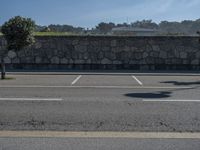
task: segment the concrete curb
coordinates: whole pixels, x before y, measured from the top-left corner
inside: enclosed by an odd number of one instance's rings
[[[85,71],[63,72],[57,72],[51,71],[53,72],[41,71],[42,72],[38,71],[39,72],[33,71],[35,72],[7,72],[8,75],[131,75],[148,76],[200,76],[200,72],[132,72],[126,71],[128,72],[121,71],[117,72],[113,71],[106,71],[108,72],[102,71]]]

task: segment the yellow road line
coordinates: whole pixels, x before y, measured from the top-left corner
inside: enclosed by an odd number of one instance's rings
[[[48,131],[0,131],[0,138],[14,138],[18,137],[31,138],[126,138],[145,139],[200,139],[200,133],[191,133],[187,132],[183,133],[167,132],[76,132]]]

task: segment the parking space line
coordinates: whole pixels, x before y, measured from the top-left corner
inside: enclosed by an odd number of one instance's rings
[[[141,101],[146,102],[200,102],[200,100],[191,100],[187,99],[189,100],[183,99],[144,99]]]
[[[64,99],[58,98],[0,98],[0,101],[61,101]]]
[[[83,76],[81,75],[80,75],[74,80],[72,80],[74,81],[70,84],[73,85]]]
[[[135,77],[137,76],[132,76],[132,78],[136,80],[138,83],[138,84],[142,86],[143,84],[140,80]]]

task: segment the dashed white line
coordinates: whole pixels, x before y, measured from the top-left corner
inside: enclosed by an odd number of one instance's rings
[[[0,98],[0,101],[61,101],[64,99],[58,98]]]
[[[74,85],[82,76],[83,75],[79,75],[71,84],[72,85]]]
[[[142,86],[144,84],[137,78],[135,77],[137,76],[132,76],[132,78],[134,78],[138,83],[138,84]]]
[[[200,100],[193,100],[191,99],[192,100],[187,99],[189,100],[183,99],[144,99],[141,101],[146,102],[200,102]]]

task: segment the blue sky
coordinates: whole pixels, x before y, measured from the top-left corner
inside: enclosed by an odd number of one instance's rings
[[[133,22],[139,20],[147,19],[151,19],[156,22],[159,22],[163,20],[174,21],[191,20],[200,19],[200,0],[0,0],[0,24],[4,23],[5,21],[14,16],[19,15],[26,17],[30,17],[35,20],[37,24],[43,25],[54,24],[70,24],[76,26],[89,27],[93,27],[100,22],[116,22],[114,23]]]

